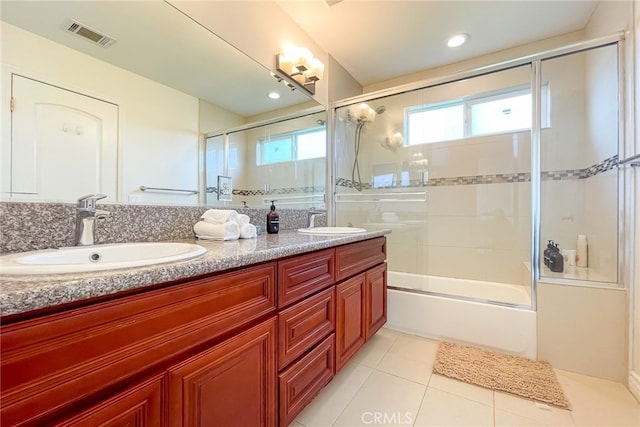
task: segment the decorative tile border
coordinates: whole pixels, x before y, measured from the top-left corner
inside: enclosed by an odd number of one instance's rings
[[[364,190],[397,188],[427,187],[461,185],[486,184],[500,183],[531,182],[531,172],[517,172],[519,173],[497,174],[435,178],[431,178],[424,182],[420,180],[411,180],[408,185],[400,185],[373,187],[372,183],[359,183],[343,178],[336,179],[336,186]],[[589,178],[608,171],[617,167],[619,160],[618,155],[615,155],[587,168],[553,171],[541,171],[541,179],[544,181],[553,180],[584,179]]]
[[[306,187],[293,187],[277,188],[269,191],[259,190],[249,190],[233,189],[232,192],[233,195],[242,196],[261,196],[281,194],[293,194],[320,193],[324,193],[326,187],[322,186],[308,186]],[[207,187],[207,193],[217,194],[218,190],[216,187]]]

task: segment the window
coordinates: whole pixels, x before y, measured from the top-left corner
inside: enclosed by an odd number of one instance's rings
[[[256,147],[256,164],[261,165],[317,158],[326,156],[326,129],[323,127],[281,134],[259,140]]]
[[[471,136],[476,136],[494,133],[510,132],[516,130],[527,129],[531,127],[532,104],[531,99],[531,95],[529,91],[519,95],[511,94],[507,97],[499,96],[489,98],[485,98],[469,103],[470,114],[471,118]]]
[[[418,144],[464,138],[464,104],[457,104],[459,105],[430,107],[410,112],[408,119],[408,133],[411,144]]]
[[[453,140],[485,135],[531,129],[532,105],[531,90],[527,88],[515,88],[510,90],[497,93],[484,94],[480,96],[437,104],[408,108],[405,113],[407,126],[406,131],[405,145],[413,145]],[[545,100],[548,100],[548,85],[543,85],[542,89],[543,121],[542,126],[547,128],[549,123],[548,110]]]

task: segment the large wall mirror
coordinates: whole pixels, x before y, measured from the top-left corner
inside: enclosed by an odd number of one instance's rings
[[[2,200],[62,201],[71,202],[87,193],[100,192],[108,195],[108,202],[191,204],[210,202],[205,188],[212,187],[205,170],[206,146],[200,135],[317,107],[317,103],[299,90],[292,91],[274,79],[268,70],[165,1],[1,1],[0,6],[1,54],[3,105],[2,117],[1,188]],[[271,92],[279,92],[281,98],[274,100],[267,96]],[[255,164],[255,158],[245,164]]]

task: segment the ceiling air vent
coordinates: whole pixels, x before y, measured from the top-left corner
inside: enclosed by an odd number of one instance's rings
[[[73,33],[102,47],[108,47],[115,42],[115,40],[103,34],[100,34],[99,32],[73,20],[69,20],[65,27],[68,31]]]

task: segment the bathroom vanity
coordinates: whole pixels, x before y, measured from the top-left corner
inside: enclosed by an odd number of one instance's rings
[[[57,278],[53,283],[9,284],[9,289],[24,286],[22,295],[2,295],[3,300],[23,298],[33,286],[48,295],[36,310],[19,311],[4,316],[0,332],[1,348],[1,419],[3,425],[70,425],[229,426],[288,425],[360,348],[386,322],[386,240],[384,231],[337,237],[304,236],[291,232],[276,236],[259,236],[254,252],[221,256],[213,253],[213,248],[226,248],[222,242],[211,243],[204,258],[177,264],[108,273],[100,283],[120,283],[107,291],[85,299],[68,295],[85,280]],[[179,272],[177,276],[163,281],[167,271]],[[33,293],[24,302],[38,297]]]

